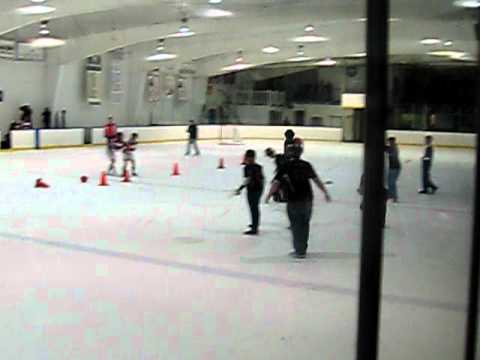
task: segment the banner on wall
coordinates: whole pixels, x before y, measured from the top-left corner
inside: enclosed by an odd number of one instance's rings
[[[0,39],[0,58],[5,59],[14,60],[16,55],[16,46],[15,41]]]
[[[146,93],[147,101],[151,103],[158,103],[161,98],[161,90],[162,92],[161,84],[160,69],[153,69],[147,73],[146,89]]]
[[[101,96],[103,91],[102,66],[102,61],[101,56],[93,56],[88,58],[87,57],[86,74],[86,90],[87,102],[92,105],[99,105],[103,102]]]
[[[124,95],[124,89],[123,78],[122,65],[124,58],[124,54],[123,49],[119,49],[112,52],[111,61],[111,98],[113,103],[117,104],[121,103]]]
[[[45,49],[32,47],[34,46],[28,43],[17,43],[16,50],[16,58],[17,60],[26,61],[45,61]]]
[[[170,71],[169,71],[165,73],[164,78],[164,95],[168,98],[174,97],[176,94],[177,86],[177,82],[176,77],[174,72]]]

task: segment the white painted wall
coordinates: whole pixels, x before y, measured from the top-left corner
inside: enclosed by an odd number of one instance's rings
[[[46,75],[46,66],[44,63],[32,62],[15,62],[0,59],[0,88],[4,93],[4,101],[0,103],[0,130],[4,133],[8,131],[11,122],[19,117],[19,107],[25,103],[29,103],[34,111],[34,126],[39,126],[41,123],[41,114],[44,108],[48,103],[45,89]]]
[[[77,61],[64,65],[60,65],[53,105],[54,110],[68,109],[67,127],[93,127],[103,125],[108,115],[112,114],[120,126],[141,126],[155,124],[159,125],[166,124],[185,124],[191,119],[198,119],[205,100],[207,77],[194,77],[186,80],[192,89],[192,94],[188,101],[178,101],[174,98],[163,97],[159,103],[152,104],[145,101],[145,93],[146,75],[148,71],[156,67],[163,69],[170,64],[160,63],[149,63],[145,61],[145,56],[149,51],[140,45],[125,53],[125,57],[122,63],[123,79],[125,93],[120,104],[114,104],[111,99],[109,86],[111,58],[109,54],[103,55],[103,77],[105,84],[102,104],[98,106],[89,105],[86,100],[85,91],[85,60]]]

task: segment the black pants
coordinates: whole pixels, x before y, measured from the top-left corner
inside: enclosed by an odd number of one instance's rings
[[[289,202],[287,205],[287,211],[291,226],[291,229],[293,237],[293,245],[296,253],[300,255],[305,255],[308,247],[309,234],[310,226],[310,222],[312,214],[312,201],[305,201],[303,202]]]
[[[251,214],[252,228],[253,231],[258,231],[258,229],[260,221],[260,210],[259,205],[263,190],[257,191],[250,191],[250,189],[247,193],[247,198],[250,211]]]
[[[421,189],[428,192],[430,189],[435,190],[437,189],[437,186],[432,182],[431,177],[431,170],[432,162],[428,160],[424,160],[422,163],[422,182],[423,188]]]

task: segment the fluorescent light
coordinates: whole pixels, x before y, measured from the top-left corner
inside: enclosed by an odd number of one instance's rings
[[[425,38],[421,40],[420,43],[424,45],[435,45],[441,43],[441,40],[437,38]]]
[[[208,2],[211,4],[218,4],[222,3],[223,0],[209,0]]]
[[[56,8],[51,6],[43,5],[31,5],[22,7],[16,9],[16,12],[21,15],[41,15],[51,13],[56,11]]]
[[[268,46],[262,49],[262,52],[268,54],[272,54],[276,53],[280,51],[280,49],[274,46],[270,45],[271,46]]]
[[[40,37],[35,39],[30,42],[31,46],[37,48],[50,48],[57,47],[65,45],[66,41],[65,40],[51,37]]]
[[[160,61],[171,60],[177,58],[177,56],[176,54],[164,53],[161,52],[161,53],[154,54],[146,58],[147,61]]]
[[[304,34],[306,35],[303,35],[293,38],[292,41],[297,42],[306,43],[321,42],[325,42],[329,40],[328,38],[316,35],[308,34]]]
[[[402,20],[399,18],[389,18],[388,22],[398,22]],[[353,21],[357,22],[367,22],[367,18],[358,18]]]
[[[253,64],[241,63],[238,63],[228,66],[222,68],[223,71],[237,71],[244,70],[250,68],[254,66]]]
[[[203,16],[213,18],[228,17],[233,16],[233,12],[226,10],[215,8],[210,8],[203,12]]]
[[[305,25],[304,31],[307,32],[313,32],[315,29],[316,28],[312,25],[307,25],[306,27]]]
[[[359,53],[354,53],[346,56],[346,57],[355,58],[362,58],[367,56],[367,53],[363,52],[357,52]]]
[[[458,0],[453,3],[456,5],[456,6],[469,8],[476,8],[480,7],[480,0]]]
[[[314,65],[323,66],[335,66],[337,63],[338,62],[330,58],[326,58],[322,60],[314,64]]]
[[[443,57],[447,57],[458,58],[466,55],[466,53],[462,51],[448,50],[439,50],[435,51],[432,51],[427,53],[427,55],[434,56]]]
[[[449,40],[448,40],[444,42],[444,46],[449,47],[453,45],[453,41]]]
[[[173,38],[188,37],[194,36],[196,33],[192,31],[184,32],[182,32],[178,31],[180,32],[170,34],[165,37],[169,38]]]
[[[297,56],[286,60],[289,62],[300,62],[312,60],[314,59],[312,57],[302,56]]]

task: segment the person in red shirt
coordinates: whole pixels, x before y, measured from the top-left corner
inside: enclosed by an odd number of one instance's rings
[[[118,132],[116,137],[115,140],[111,141],[109,148],[110,154],[110,165],[108,170],[108,174],[113,176],[117,176],[118,174],[116,170],[115,164],[116,162],[116,156],[115,152],[123,150],[126,146],[126,144],[123,139],[123,133],[119,132]]]
[[[104,128],[104,135],[107,141],[107,150],[106,148],[107,155],[110,161],[110,164],[108,172],[111,175],[115,175],[116,171],[115,170],[115,161],[116,163],[114,144],[117,138],[117,132],[118,134],[117,126],[114,121],[111,115],[108,117],[108,121]]]

